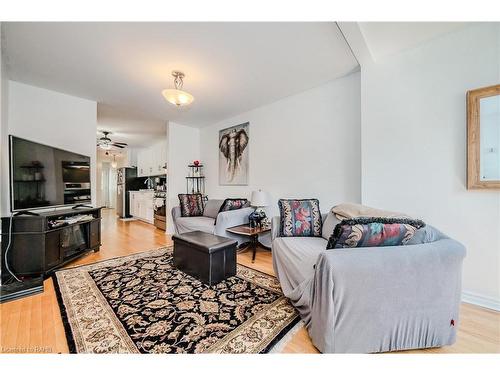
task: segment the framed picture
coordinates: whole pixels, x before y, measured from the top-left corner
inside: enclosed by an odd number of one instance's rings
[[[249,122],[223,129],[219,131],[219,185],[248,185],[249,157]]]

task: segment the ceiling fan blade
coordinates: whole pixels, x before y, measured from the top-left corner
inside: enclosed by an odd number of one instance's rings
[[[113,146],[119,148],[124,148],[126,147],[121,145],[115,144],[110,144]]]
[[[123,145],[127,146],[128,144],[127,143],[119,142],[113,142],[113,144],[118,145]]]

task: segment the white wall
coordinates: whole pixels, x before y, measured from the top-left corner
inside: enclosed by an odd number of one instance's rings
[[[186,126],[171,122],[169,122],[167,128],[167,227],[166,231],[170,234],[174,233],[171,212],[172,207],[179,206],[178,193],[186,193],[186,177],[189,171],[187,166],[200,158],[200,133],[199,129]]]
[[[207,191],[209,198],[250,197],[251,191],[259,189],[267,191],[272,199],[272,205],[267,209],[268,215],[278,214],[277,202],[279,198],[319,198],[321,211],[326,212],[335,204],[345,201],[360,202],[360,73],[355,73],[320,86],[201,129],[201,160],[205,167],[207,179]],[[220,186],[218,182],[218,160],[219,156],[218,143],[219,130],[249,121],[249,132],[249,186]]]
[[[8,204],[9,195],[8,188],[8,183],[3,183],[5,177],[9,175],[4,175],[4,171],[8,171],[9,164],[8,160],[10,160],[4,156],[6,151],[8,154],[8,131],[7,127],[8,107],[8,81],[6,73],[6,66],[4,57],[1,46],[2,36],[2,28],[0,22],[0,154],[1,158],[0,163],[0,187],[0,213],[3,213]]]
[[[420,47],[362,67],[362,202],[367,205],[405,212],[423,219],[466,245],[468,253],[464,263],[463,288],[467,299],[493,307],[500,308],[500,191],[466,191],[466,116],[465,95],[467,90],[500,83],[500,27],[497,23],[469,27],[434,40]]]
[[[96,116],[97,106],[96,102],[63,94],[9,80],[8,85],[9,98],[8,103],[8,111],[7,132],[2,134],[2,143],[10,134],[26,139],[77,153],[90,156],[92,173],[91,178],[93,204],[96,204]],[[2,214],[6,215],[10,212],[9,187],[8,148],[2,147],[2,168],[1,172],[2,190]]]

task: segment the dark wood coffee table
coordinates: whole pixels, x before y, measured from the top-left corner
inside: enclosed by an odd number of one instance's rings
[[[257,227],[253,228],[246,224],[245,225],[241,225],[233,227],[227,228],[226,230],[231,233],[249,237],[249,245],[241,250],[245,250],[249,247],[252,251],[252,262],[256,261],[255,260],[257,247],[259,245],[263,247],[268,249],[269,248],[261,244],[258,240],[258,236],[271,230],[271,226],[265,227]]]

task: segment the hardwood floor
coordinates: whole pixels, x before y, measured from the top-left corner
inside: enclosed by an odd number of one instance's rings
[[[52,281],[49,279],[44,282],[45,291],[41,294],[0,305],[0,353],[68,353],[68,348]],[[102,245],[100,252],[90,254],[72,263],[69,267],[136,253],[172,244],[171,237],[151,225],[138,221],[118,221],[113,210],[103,210]],[[410,351],[406,353],[500,353],[500,313],[498,312],[463,303],[461,307],[461,323],[456,344],[452,346],[434,349]],[[284,348],[283,353],[319,353],[312,344],[305,328],[301,328]],[[273,274],[271,253],[263,249],[259,249],[255,263],[251,264],[251,252],[238,254],[238,262],[266,273]]]

